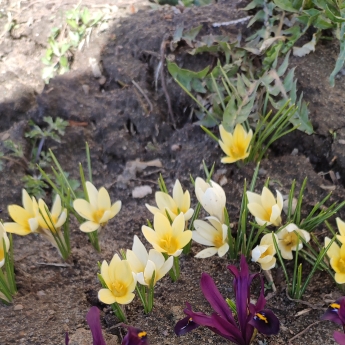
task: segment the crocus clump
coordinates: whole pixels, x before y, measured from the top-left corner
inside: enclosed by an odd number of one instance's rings
[[[266,303],[264,295],[264,285],[263,280],[258,274],[249,274],[249,269],[244,256],[242,254],[240,264],[240,271],[233,265],[229,265],[228,268],[234,277],[233,283],[235,294],[237,317],[237,323],[231,309],[220,293],[211,277],[206,273],[202,273],[201,284],[201,288],[204,295],[210,304],[214,311],[211,315],[193,311],[189,302],[184,312],[187,316],[175,324],[175,334],[182,335],[200,326],[205,326],[217,334],[239,345],[250,345],[256,328],[261,333],[267,335],[273,335],[279,333],[279,321],[272,311],[264,308]],[[255,304],[250,302],[250,287],[254,278],[259,276],[262,284],[259,298]]]
[[[344,296],[332,303],[328,306],[328,308],[324,314],[322,315],[321,320],[328,320],[333,322],[343,327],[343,330],[345,330],[345,298]],[[341,332],[337,331],[334,331],[333,336],[336,342],[341,345],[345,345],[345,334]]]

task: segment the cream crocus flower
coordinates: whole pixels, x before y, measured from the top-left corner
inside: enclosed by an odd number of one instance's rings
[[[53,205],[50,212],[45,202],[40,198],[38,202],[39,211],[38,220],[39,224],[42,229],[49,229],[50,231],[54,231],[60,228],[65,223],[67,216],[67,212],[66,208],[62,209],[61,199],[59,195],[56,195]]]
[[[248,191],[247,190],[248,206],[247,204],[249,210],[254,217],[256,221],[260,226],[265,224],[268,225],[274,224],[272,225],[279,226],[281,223],[281,214],[283,207],[283,198],[280,192],[276,190],[277,194],[277,200],[272,193],[267,187],[263,187],[262,193],[261,195]]]
[[[155,276],[153,286],[155,286],[158,280],[159,280],[165,276],[168,271],[172,268],[173,262],[173,258],[171,255],[166,261],[162,253],[154,249],[150,249],[149,254],[146,249],[138,237],[135,234],[134,238],[132,250],[126,250],[126,258],[129,263],[132,270],[136,275],[136,278],[139,283],[143,285],[150,285],[153,274],[155,271]]]
[[[116,302],[120,304],[129,304],[133,300],[135,296],[133,292],[136,286],[136,279],[135,275],[132,271],[129,262],[126,260],[121,260],[119,256],[116,253],[109,264],[104,260],[101,266],[101,275],[107,287],[100,290],[98,294],[98,297],[100,301],[106,304],[112,304]]]
[[[252,129],[247,133],[241,124],[237,124],[234,130],[233,134],[226,131],[222,125],[219,126],[220,136],[221,134],[221,140],[218,141],[223,151],[227,156],[222,158],[221,161],[223,163],[233,163],[239,160],[243,160],[249,156],[249,152],[250,144],[253,134]]]
[[[270,233],[263,236],[260,242],[260,245],[257,245],[252,251],[252,261],[254,262],[258,262],[263,270],[269,270],[273,268],[275,266],[276,260],[275,256],[276,252],[272,236],[276,236],[275,237],[278,243],[278,239],[276,235]]]
[[[335,272],[335,277],[334,275],[335,281],[339,284],[344,284],[345,282],[345,244],[343,244],[340,248],[334,241],[331,246],[327,252],[327,254],[330,259],[330,264],[332,268]],[[332,239],[325,237],[325,247],[327,247]]]
[[[199,258],[204,258],[212,256],[218,253],[219,257],[223,256],[229,251],[229,246],[227,237],[228,227],[220,222],[216,217],[210,217],[205,218],[209,221],[198,220],[194,221],[195,231],[192,232],[192,239],[198,243],[211,247],[202,250],[194,257]]]
[[[162,253],[166,253],[170,256],[176,257],[180,255],[183,249],[188,243],[192,237],[192,231],[188,230],[184,230],[185,224],[184,216],[182,211],[175,219],[171,225],[169,220],[160,213],[156,213],[154,216],[154,229],[147,226],[142,226],[142,231],[144,235],[147,240],[157,251]]]
[[[188,221],[192,216],[194,211],[190,206],[190,195],[188,190],[184,192],[183,191],[181,184],[177,179],[173,189],[173,195],[172,197],[168,194],[161,191],[155,192],[155,200],[158,207],[159,208],[145,204],[145,205],[152,214],[160,213],[167,217],[166,213],[167,211],[172,221],[182,212],[184,215],[185,221]]]
[[[280,251],[283,258],[288,260],[292,260],[293,256],[292,251],[296,251],[297,247],[297,242],[299,243],[298,248],[299,250],[303,248],[303,243],[301,239],[298,239],[298,234],[306,242],[310,242],[310,234],[306,231],[298,228],[295,224],[292,223],[287,225],[287,226],[277,233],[278,241],[277,243]]]
[[[338,217],[336,218],[337,226],[339,231],[339,235],[337,235],[337,239],[343,244],[345,243],[345,222],[343,221]]]
[[[10,245],[10,242],[7,235],[4,227],[0,221],[0,269],[5,263],[5,253],[7,253],[9,249]]]
[[[223,225],[224,221],[224,210],[226,203],[226,198],[225,193],[222,187],[218,184],[212,180],[208,183],[198,176],[195,181],[195,190],[196,196],[202,207],[208,212],[210,216],[215,216]]]
[[[31,198],[24,188],[22,191],[22,199],[23,207],[16,205],[8,205],[8,211],[10,216],[15,222],[10,222],[4,223],[5,230],[10,233],[14,233],[18,235],[27,235],[31,233],[35,232],[39,229],[39,225],[37,217],[38,204],[34,197]]]
[[[85,219],[88,220],[80,225],[80,230],[87,233],[95,231],[100,227],[106,225],[108,221],[117,215],[121,208],[121,201],[117,201],[112,205],[108,192],[103,186],[98,191],[93,184],[88,181],[86,183],[87,193],[88,191],[89,202],[83,199],[77,199],[73,202],[73,206],[77,213]]]

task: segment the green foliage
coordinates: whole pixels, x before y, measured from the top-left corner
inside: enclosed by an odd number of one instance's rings
[[[10,161],[23,167],[27,174],[22,179],[25,188],[30,195],[33,195],[38,198],[45,195],[44,189],[48,188],[48,186],[42,179],[42,175],[37,170],[37,164],[42,168],[48,168],[51,164],[51,157],[49,153],[43,150],[44,144],[46,139],[51,139],[61,144],[61,137],[65,134],[65,130],[69,123],[60,118],[53,119],[53,118],[49,116],[43,118],[43,119],[47,126],[42,128],[40,127],[31,120],[29,122],[30,130],[24,134],[26,138],[30,138],[32,148],[29,159],[26,158],[22,147],[20,143],[16,143],[11,140],[6,140],[4,143],[4,148],[8,150],[6,154],[0,151],[0,172],[3,168],[3,161]]]
[[[337,73],[342,69],[345,61],[345,7],[342,1],[332,0],[311,0],[307,1],[297,0],[276,0],[268,2],[264,0],[254,0],[246,6],[243,10],[257,9],[258,11],[249,23],[249,26],[256,22],[262,22],[266,27],[260,30],[248,39],[252,45],[256,38],[264,39],[264,37],[270,37],[273,33],[280,32],[283,36],[285,40],[280,52],[285,53],[294,46],[295,42],[306,32],[309,27],[315,28],[316,32],[315,36],[317,41],[321,36],[321,31],[332,29],[340,44],[340,52],[334,68],[329,79],[331,86],[334,86]],[[283,23],[281,21],[284,17],[288,19],[290,27],[281,29]],[[309,54],[308,49],[302,55]],[[285,11],[283,17],[281,11]],[[312,43],[315,46],[316,41]]]
[[[75,49],[81,50],[83,48],[84,44],[89,42],[90,37],[93,28],[99,24],[104,15],[100,12],[93,14],[86,8],[81,9],[78,5],[73,9],[66,12],[65,16],[66,22],[65,28],[62,32],[59,28],[53,28],[48,39],[48,47],[42,60],[42,61],[46,66],[42,72],[42,78],[47,84],[51,78],[58,74],[63,74],[70,70],[70,67]]]

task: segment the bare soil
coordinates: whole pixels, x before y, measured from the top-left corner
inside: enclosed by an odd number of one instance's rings
[[[94,182],[99,187],[103,185],[109,189],[112,200],[122,200],[122,210],[101,234],[101,254],[94,251],[85,234],[80,232],[76,222],[72,222],[72,254],[66,264],[62,261],[53,246],[34,235],[14,238],[16,277],[19,290],[12,306],[0,305],[0,344],[64,344],[64,332],[69,331],[72,345],[92,344],[85,316],[92,304],[102,309],[101,320],[108,344],[120,344],[124,334],[110,308],[98,301],[97,261],[108,260],[122,248],[131,248],[134,234],[144,240],[140,228],[151,216],[144,203],[154,204],[154,193],[141,199],[132,198],[132,190],[137,186],[148,185],[158,191],[157,178],[162,174],[170,191],[176,178],[192,193],[194,206],[196,202],[189,176],[203,176],[202,159],[209,166],[215,162],[215,179],[226,177],[227,208],[234,223],[238,216],[244,180],[252,177],[254,165],[239,168],[235,165],[220,164],[220,149],[194,122],[191,112],[191,101],[166,73],[166,81],[177,126],[171,126],[165,94],[155,74],[160,62],[160,48],[166,34],[172,34],[179,22],[190,28],[203,24],[202,34],[227,34],[235,39],[239,31],[246,32],[245,25],[212,27],[212,23],[245,17],[247,13],[236,10],[243,4],[223,0],[212,6],[187,9],[181,13],[167,6],[153,12],[141,1],[110,0],[105,4],[88,0],[83,5],[104,11],[111,16],[108,29],[92,35],[90,45],[75,55],[71,72],[53,79],[45,86],[40,76],[42,67],[41,60],[51,28],[61,23],[64,12],[77,2],[51,1],[20,1],[20,8],[17,1],[0,1],[0,28],[7,23],[6,13],[10,10],[18,25],[10,32],[0,33],[0,149],[4,140],[10,139],[21,142],[27,154],[32,149],[24,136],[29,118],[42,125],[43,116],[61,117],[71,122],[60,145],[50,141],[46,145],[53,149],[66,171],[77,177],[77,162],[85,163],[84,142],[88,141],[91,148]],[[293,179],[297,180],[297,190],[306,176],[308,180],[304,203],[307,211],[332,189],[331,202],[344,200],[345,136],[344,95],[345,77],[340,75],[334,88],[329,87],[328,77],[332,70],[338,53],[337,44],[328,42],[317,46],[316,52],[303,58],[290,58],[291,67],[295,67],[300,89],[309,105],[315,134],[309,136],[297,131],[277,142],[262,163],[257,188],[259,192],[268,176],[271,180],[271,187],[287,195]],[[194,255],[201,247],[193,243],[191,255],[181,257],[181,279],[173,285],[167,276],[157,285],[154,309],[150,315],[145,315],[137,297],[127,309],[129,323],[147,331],[151,345],[186,344],[224,344],[228,343],[206,329],[199,329],[181,338],[174,335],[173,326],[182,317],[185,302],[189,301],[196,310],[211,311],[198,286],[201,273],[206,271],[214,278],[224,296],[233,297],[231,277],[226,268],[229,263],[226,258],[195,259]],[[274,295],[268,290],[268,306],[278,315],[282,326],[279,335],[265,339],[268,344],[287,344],[298,332],[306,331],[292,340],[291,344],[334,344],[332,333],[337,327],[327,322],[312,324],[318,321],[329,301],[338,297],[342,293],[326,274],[317,273],[304,296],[307,305],[290,300],[286,295],[286,286],[281,270],[272,271],[278,290]],[[0,207],[4,221],[8,221],[7,205],[21,202],[21,179],[26,173],[19,165],[7,163],[0,179]],[[198,70],[213,62],[209,55],[189,56],[182,46],[173,53],[176,62],[181,66]],[[128,163],[137,159],[144,161],[159,159],[163,168],[150,167],[129,176]],[[95,58],[102,67],[106,81],[102,83],[92,75],[89,58]],[[133,84],[132,80],[139,84],[153,108]],[[329,170],[340,177],[336,182],[329,177]],[[265,337],[259,336],[254,343],[263,342]],[[340,211],[338,216],[345,219],[345,211]],[[252,271],[259,270],[258,266],[251,265]],[[317,231],[326,235],[326,228]]]

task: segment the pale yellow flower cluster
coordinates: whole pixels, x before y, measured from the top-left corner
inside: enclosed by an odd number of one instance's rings
[[[257,262],[260,264],[263,270],[268,270],[274,267],[276,262],[275,256],[276,252],[273,240],[273,235],[275,238],[281,255],[284,259],[291,260],[293,259],[292,251],[296,251],[298,246],[299,250],[303,248],[302,238],[306,242],[310,242],[310,235],[307,231],[300,229],[294,224],[290,223],[275,234],[267,234],[262,237],[260,244],[255,247],[252,251],[252,261]],[[261,195],[247,191],[248,205],[248,209],[255,218],[256,222],[261,226],[265,225],[269,226],[270,225],[280,226],[282,221],[281,214],[283,207],[283,198],[280,192],[277,190],[277,198],[275,198],[271,191],[266,187],[264,187]]]
[[[100,290],[98,296],[101,301],[108,304],[116,302],[120,304],[125,304],[129,303],[133,300],[134,296],[133,292],[137,282],[145,286],[155,286],[157,282],[169,272],[173,265],[173,257],[177,257],[181,254],[184,247],[188,244],[192,237],[192,232],[185,229],[187,222],[191,217],[194,211],[190,207],[190,196],[188,191],[184,192],[180,183],[177,179],[173,189],[173,197],[163,192],[157,192],[155,196],[158,208],[153,206],[145,205],[154,215],[153,229],[147,226],[142,226],[142,232],[146,239],[153,247],[148,253],[145,247],[137,236],[134,237],[132,250],[126,250],[126,260],[121,260],[116,254],[109,265],[104,261],[101,268],[101,275],[108,288]],[[164,254],[170,257],[165,260]],[[154,273],[154,282],[151,281]],[[121,270],[121,275],[116,272]]]
[[[66,221],[67,215],[66,208],[62,208],[61,200],[58,194],[56,196],[51,211],[49,211],[45,202],[40,198],[37,203],[36,198],[28,196],[29,195],[24,188],[22,191],[22,199],[23,207],[16,205],[9,205],[8,210],[10,217],[15,221],[4,223],[4,227],[7,232],[17,234],[23,236],[33,233],[39,233],[56,247],[57,245],[53,235],[59,236],[62,240],[63,237],[60,230]]]

